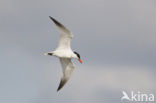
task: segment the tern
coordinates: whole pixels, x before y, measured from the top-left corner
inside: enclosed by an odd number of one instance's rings
[[[79,59],[78,60],[81,64],[82,62],[82,61],[80,57],[80,54],[74,51],[74,53],[72,50],[70,45],[71,41],[71,40],[73,37],[73,36],[72,32],[68,30],[65,26],[52,17],[50,16],[49,16],[52,21],[54,22],[60,33],[59,41],[58,43],[58,47],[56,48],[57,49],[51,52],[45,53],[45,55],[55,56],[58,57],[61,63],[63,74],[62,78],[61,79],[60,83],[57,90],[58,91],[64,86],[71,76],[72,72],[73,72],[75,67],[72,61],[73,58]]]

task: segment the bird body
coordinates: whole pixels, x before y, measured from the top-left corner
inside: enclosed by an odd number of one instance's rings
[[[75,67],[72,61],[72,58],[74,58],[78,59],[81,64],[82,62],[81,58],[80,60],[80,56],[77,52],[73,52],[70,45],[71,41],[71,40],[73,37],[72,31],[71,33],[64,25],[63,25],[55,19],[54,18],[50,16],[50,19],[54,22],[60,33],[59,41],[58,46],[59,47],[55,48],[57,49],[51,52],[45,53],[45,55],[49,55],[58,57],[60,60],[62,68],[63,74],[63,75],[60,82],[59,86],[57,90],[58,91],[62,88],[69,79],[70,78],[73,71]]]
[[[53,54],[53,56],[55,56],[61,58],[77,58],[76,53],[75,55],[71,49],[56,49],[55,51],[49,52]]]

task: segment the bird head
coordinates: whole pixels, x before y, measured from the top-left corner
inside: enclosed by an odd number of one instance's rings
[[[75,52],[73,53],[76,54],[77,57],[79,62],[82,63],[82,61],[80,57],[79,53]]]

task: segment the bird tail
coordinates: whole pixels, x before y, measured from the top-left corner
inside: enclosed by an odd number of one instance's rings
[[[50,52],[46,53],[44,53],[44,55],[48,55],[52,56],[54,54]]]

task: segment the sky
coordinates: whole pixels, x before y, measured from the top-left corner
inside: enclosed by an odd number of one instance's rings
[[[0,69],[0,103],[63,103],[124,103],[121,99],[123,90],[130,94],[131,91],[145,93],[152,93],[156,95],[156,85],[155,81],[156,77],[156,28],[156,0],[68,0],[64,1],[60,0],[0,0]],[[81,65],[75,58],[73,61],[76,67],[74,72],[71,78],[61,91],[56,91],[59,84],[62,73],[61,65],[56,57],[42,55],[46,52],[54,50],[57,46],[59,36],[59,32],[53,22],[49,18],[50,15],[66,26],[74,35],[71,45],[72,49],[80,54],[83,62]]]

